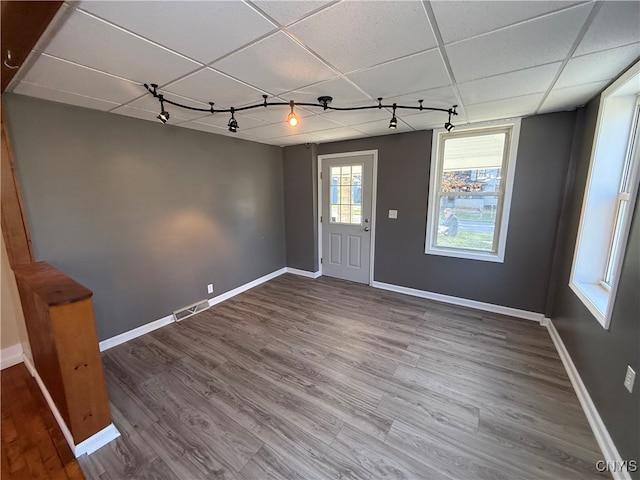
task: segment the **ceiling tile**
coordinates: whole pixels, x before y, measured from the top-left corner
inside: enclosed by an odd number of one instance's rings
[[[585,104],[600,92],[608,83],[608,81],[601,81],[565,88],[561,88],[552,90],[541,107],[538,113],[545,113],[555,111],[568,110],[572,110],[577,107]]]
[[[445,47],[457,82],[463,82],[562,60],[567,56],[593,5],[589,4],[576,7],[538,19],[457,43]]]
[[[470,122],[508,118],[514,116],[522,116],[534,114],[544,94],[537,94],[529,95],[503,100],[481,103],[473,105],[467,105],[466,110],[467,116]]]
[[[627,67],[636,59],[640,56],[640,42],[627,46],[571,58],[563,70],[555,85],[556,88],[564,88],[576,85],[611,79],[618,75],[621,71]]]
[[[340,127],[344,126],[343,125],[325,117],[320,115],[312,115],[301,119],[299,124],[297,128],[307,133],[312,133],[317,131]]]
[[[27,73],[23,80],[26,82],[57,90],[65,91],[119,104],[125,103],[140,96],[146,91],[142,85],[106,74],[66,61],[46,55],[41,55]]]
[[[403,122],[399,116],[399,120],[397,124],[397,128],[394,130],[389,129],[389,122],[390,118],[388,119],[365,123],[351,127],[368,135],[386,135],[405,132],[412,131],[412,128]]]
[[[189,110],[181,108],[165,103],[165,109],[168,110],[171,116],[170,119],[177,118],[193,120],[205,116],[207,112]],[[127,105],[132,107],[158,113],[160,112],[160,101],[148,93],[140,98]],[[209,108],[209,105],[176,95],[170,94],[168,98],[179,103],[199,108]]]
[[[321,114],[321,116],[344,125],[353,125],[371,122],[378,120],[382,120],[386,119],[387,125],[391,117],[391,113],[386,109],[376,109],[348,111],[328,111]],[[366,103],[359,102],[358,104],[350,105],[348,106],[357,106],[364,105],[371,106],[376,105],[376,102],[371,101]],[[335,106],[339,106],[336,102]]]
[[[282,137],[275,138],[271,140],[272,144],[282,146],[294,145],[298,145],[312,143],[320,143],[323,139],[317,135],[311,134],[300,134],[298,135],[293,135]]]
[[[406,105],[419,105],[419,100],[424,100],[423,105],[427,107],[443,108],[447,109],[454,105],[459,103],[452,86],[440,87],[383,99],[385,104],[392,103],[396,103]],[[424,113],[417,111],[408,111],[403,112],[403,116]]]
[[[331,129],[315,132],[315,136],[316,135],[321,138],[324,142],[329,141],[333,141],[349,139],[354,138],[362,138],[364,133],[353,128],[345,127],[341,127],[339,128]],[[388,128],[388,122],[387,125]]]
[[[288,25],[298,20],[312,12],[317,10],[331,3],[330,1],[309,1],[311,0],[301,1],[278,0],[276,1],[257,1],[251,2],[256,6],[272,18],[282,25]]]
[[[236,107],[247,102],[258,103],[262,101],[262,96],[263,92],[248,86],[216,71],[206,68],[176,82],[166,86],[163,90],[197,100],[203,102],[207,105],[211,101],[215,102],[215,107],[227,109],[232,106]]]
[[[367,2],[349,1],[336,4],[290,27],[289,31],[330,64],[343,72],[347,72],[372,66],[387,61],[431,48],[437,44],[423,6],[420,2],[405,2],[389,1]]]
[[[281,137],[291,135],[297,133],[294,127],[290,127],[286,122],[282,122],[250,129],[244,131],[249,135],[264,139]]]
[[[429,51],[391,62],[349,75],[347,77],[373,98],[396,96],[442,86],[448,85],[450,80],[439,50]]]
[[[399,117],[411,127],[416,130],[423,130],[437,128],[442,128],[448,119],[448,114],[444,112],[421,112],[423,113],[407,116],[404,115]],[[460,116],[452,118],[451,123],[455,125],[461,124],[463,123]]]
[[[205,1],[128,1],[124,2],[104,1],[85,1],[80,5],[83,9],[164,46],[203,63],[209,63],[277,28],[273,24],[244,2],[230,1],[209,2]]]
[[[110,102],[59,90],[52,89],[22,81],[13,89],[13,93],[25,95],[53,101],[83,107],[105,111],[113,108],[119,104]]]
[[[46,53],[117,76],[142,83],[156,83],[161,84],[198,68],[200,65],[184,58],[79,11],[75,11],[46,49]]]
[[[233,77],[274,95],[299,88],[334,77],[335,73],[294,41],[282,32],[277,33],[214,64],[213,67]]]
[[[363,93],[351,83],[343,78],[336,78],[331,80],[315,84],[304,88],[291,91],[280,95],[282,97],[292,99],[298,102],[316,103],[319,96],[329,96],[333,97],[333,104],[337,106],[348,105],[365,100],[370,98]]]
[[[210,114],[197,120],[197,122],[218,127],[227,130],[230,117],[230,113],[217,113],[212,115]],[[265,123],[259,120],[246,115],[238,114],[235,117],[240,127],[243,131],[249,129],[265,125]]]
[[[124,115],[142,119],[160,122],[157,118],[159,111],[159,103],[157,104],[155,109],[134,107],[133,103],[128,105],[119,107],[110,111],[113,113],[122,114]],[[180,110],[168,108],[170,116],[168,124],[174,125],[189,120],[189,118],[183,115],[184,110]]]
[[[576,50],[575,55],[581,55],[598,51],[617,47],[640,41],[640,1],[608,1],[602,2],[602,6]]]
[[[431,3],[437,23],[445,43],[449,43],[489,32],[498,28],[508,26],[547,13],[567,7],[579,2],[555,1],[436,1]]]
[[[472,104],[526,95],[534,93],[543,93],[547,91],[555,77],[562,62],[555,63],[494,76],[459,84],[458,87],[464,104]]]

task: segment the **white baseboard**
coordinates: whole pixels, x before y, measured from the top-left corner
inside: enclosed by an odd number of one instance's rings
[[[553,323],[550,319],[545,319],[546,327],[556,348],[582,407],[606,462],[610,464],[623,465],[621,457],[584,384],[564,344]],[[625,471],[620,471],[616,470],[611,472],[614,480],[631,480],[629,473]]]
[[[87,439],[76,445],[70,431],[37,371],[28,358],[23,355],[23,360],[27,368],[36,381],[51,411],[74,455],[78,457],[86,453],[89,454],[97,450],[119,436],[121,435],[113,424],[111,424]]]
[[[0,350],[0,370],[16,365],[23,362],[23,350],[22,345],[19,343]]]
[[[212,306],[222,302],[237,295],[241,293],[257,286],[281,275],[288,272],[286,268],[282,268],[271,273],[261,277],[241,286],[210,299],[209,300],[209,305]]]
[[[373,281],[371,286],[377,288],[418,297],[475,309],[495,313],[506,315],[518,318],[535,321],[542,324],[544,318],[544,314],[533,312],[492,304],[446,295],[381,282]]]
[[[158,320],[149,323],[115,336],[103,341],[99,342],[99,348],[101,352],[121,344],[145,334],[162,327],[170,323],[174,322],[174,315],[169,315]]]
[[[106,445],[120,436],[120,433],[113,423],[103,429],[77,445],[73,449],[75,456],[78,457],[84,454],[88,454],[89,455]]]
[[[288,273],[315,279],[321,276],[321,272],[320,271],[312,272],[304,270],[302,270],[290,267],[286,267],[286,273]]]

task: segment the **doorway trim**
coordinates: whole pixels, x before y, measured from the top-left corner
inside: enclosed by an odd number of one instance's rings
[[[369,280],[369,286],[373,285],[374,279],[375,241],[375,235],[377,227],[376,205],[377,203],[377,181],[378,149],[357,151],[329,154],[319,154],[317,157],[317,208],[318,233],[318,252],[319,272],[321,277],[323,275],[322,250],[322,206],[322,161],[325,159],[342,158],[365,155],[373,155],[373,172],[371,196],[372,196],[371,210],[371,234]]]

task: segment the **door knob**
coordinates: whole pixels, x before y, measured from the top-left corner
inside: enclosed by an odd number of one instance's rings
[[[370,232],[370,227],[366,226],[365,228],[364,226],[364,231],[368,232],[369,230]]]

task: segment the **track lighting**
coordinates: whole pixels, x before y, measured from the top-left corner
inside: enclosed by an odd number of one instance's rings
[[[237,132],[239,128],[238,124],[234,116],[235,109],[233,107],[230,109],[231,113],[231,117],[228,123],[229,131],[233,133]]]
[[[451,122],[451,115],[457,115],[456,109],[458,105],[454,105],[453,108],[448,111],[448,121],[444,124],[444,128],[448,131],[446,132],[451,132],[455,127]]]
[[[160,93],[159,98],[161,106],[161,111],[157,118],[158,119],[164,124],[166,124],[170,117],[170,116],[169,112],[165,111],[164,106],[164,99],[162,95]]]
[[[298,119],[295,113],[294,112],[294,102],[292,99],[290,102],[291,111],[288,116],[287,118],[287,122],[290,126],[294,127],[298,125]]]
[[[185,105],[167,99],[157,91],[158,84],[144,84],[145,88],[156,98],[161,102],[161,112],[157,118],[166,124],[170,116],[163,106],[165,102],[174,106],[185,109],[213,114],[218,113],[231,113],[231,117],[227,125],[230,132],[235,133],[239,128],[238,123],[234,116],[235,112],[255,109],[260,107],[279,106],[289,106],[291,110],[286,120],[291,127],[299,125],[299,120],[294,111],[294,106],[299,106],[320,108],[324,110],[345,111],[376,109],[392,109],[392,117],[388,127],[393,130],[397,128],[396,109],[439,111],[440,112],[448,113],[448,120],[444,126],[447,131],[451,131],[455,127],[451,122],[451,115],[457,115],[456,109],[457,105],[447,109],[436,107],[423,107],[423,100],[419,100],[419,106],[409,105],[383,104],[380,96],[377,105],[335,107],[330,105],[333,99],[331,96],[322,96],[317,99],[318,103],[296,102],[292,100],[288,102],[267,102],[268,95],[263,95],[263,102],[236,108],[232,106],[228,109],[214,109],[214,102],[209,102],[209,108],[202,108]]]
[[[397,119],[395,115],[395,111],[396,111],[397,106],[394,102],[393,107],[393,112],[392,117],[389,124],[389,129],[396,129],[397,127]]]

